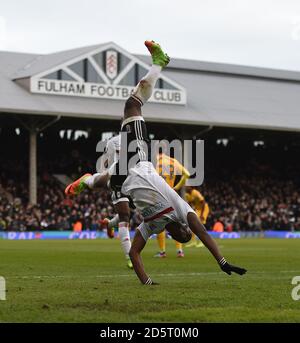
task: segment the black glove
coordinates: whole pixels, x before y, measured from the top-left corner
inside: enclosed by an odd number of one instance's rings
[[[220,267],[222,270],[223,271],[229,275],[233,272],[238,274],[241,275],[245,274],[247,271],[246,269],[231,265],[224,259],[226,258],[222,258],[219,262]]]

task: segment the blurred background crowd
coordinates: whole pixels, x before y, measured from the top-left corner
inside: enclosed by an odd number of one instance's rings
[[[220,146],[219,151],[215,150],[212,158],[206,157],[205,178],[203,185],[198,188],[211,208],[207,223],[207,229],[212,230],[216,222],[221,222],[225,231],[296,230],[300,230],[300,197],[299,170],[295,165],[282,161],[274,167],[275,158],[267,160],[249,157],[237,159],[229,156],[237,156],[225,153]],[[100,221],[106,217],[112,218],[115,213],[110,198],[110,194],[106,191],[86,191],[76,198],[66,198],[63,191],[65,187],[52,175],[56,173],[62,173],[74,178],[86,172],[94,172],[95,160],[80,154],[80,147],[83,142],[79,139],[63,152],[54,156],[44,154],[39,158],[38,171],[38,202],[34,206],[28,203],[28,175],[26,167],[26,158],[15,160],[6,158],[1,160],[0,179],[0,230],[101,230]],[[132,211],[131,226],[133,230],[143,219],[137,211]]]

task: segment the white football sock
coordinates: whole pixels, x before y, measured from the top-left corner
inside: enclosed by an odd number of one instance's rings
[[[120,219],[119,221],[119,215],[117,214],[109,221],[108,226],[108,228],[116,227],[119,223]]]
[[[100,173],[96,173],[92,175],[84,180],[84,183],[91,189],[95,188],[94,187],[95,178],[100,175],[101,175]]]
[[[142,106],[151,96],[155,85],[157,80],[158,80],[162,67],[158,65],[152,65],[148,73],[141,80],[138,84],[134,89],[132,95],[132,97],[140,101]]]
[[[123,250],[125,255],[126,259],[129,259],[129,253],[131,246],[130,236],[129,231],[129,223],[127,222],[121,222],[118,224],[119,232],[119,237],[121,244]]]

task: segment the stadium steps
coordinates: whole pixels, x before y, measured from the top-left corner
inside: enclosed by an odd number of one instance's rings
[[[62,185],[66,186],[72,182],[72,179],[66,175],[64,174],[53,174],[53,177],[59,181]]]

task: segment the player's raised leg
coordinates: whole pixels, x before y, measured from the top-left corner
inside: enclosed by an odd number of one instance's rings
[[[152,65],[148,73],[141,80],[134,89],[132,94],[127,100],[125,104],[123,120],[121,126],[121,141],[120,160],[110,170],[110,187],[116,192],[120,192],[123,184],[127,177],[128,171],[138,163],[142,161],[151,161],[151,145],[148,137],[147,130],[141,109],[142,105],[151,97],[155,84],[159,77],[162,69],[164,67],[169,63],[169,57],[164,53],[159,44],[158,44],[153,41],[146,41],[145,44],[152,56]],[[138,160],[136,160],[136,156],[138,153]],[[136,149],[132,149],[135,144]]]
[[[87,173],[82,176],[67,186],[65,190],[65,194],[71,196],[78,195],[82,192],[87,189],[92,189],[103,188],[107,187],[107,183],[109,179],[109,175],[107,173],[103,174],[98,173],[92,174]]]
[[[77,195],[79,194],[86,189],[88,189],[88,184],[87,186],[86,180],[90,178],[93,175],[91,174],[87,173],[85,174],[70,184],[66,187],[65,192],[66,195]]]
[[[152,57],[152,65],[149,71],[140,81],[134,89],[132,94],[126,102],[124,112],[124,120],[130,117],[135,116],[142,116],[141,108],[151,96],[156,83],[160,75],[161,70],[169,63],[170,59],[167,54],[165,54],[159,44],[153,41],[145,41],[145,45],[149,51]]]

